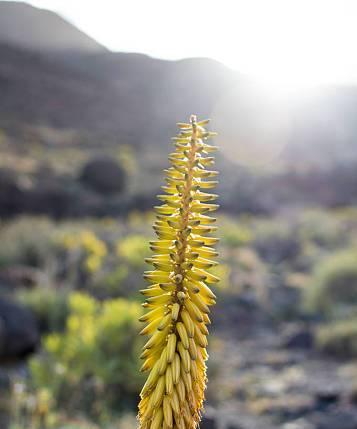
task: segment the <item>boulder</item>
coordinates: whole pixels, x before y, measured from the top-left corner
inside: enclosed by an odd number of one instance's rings
[[[80,181],[89,188],[97,192],[106,194],[119,193],[123,191],[125,187],[126,174],[122,167],[115,161],[106,157],[99,158],[96,158],[91,160],[84,166],[80,175]]]
[[[327,387],[326,389],[322,389],[317,391],[315,394],[315,405],[318,410],[323,411],[328,408],[336,404],[340,401],[341,397],[342,396],[340,391],[332,389]]]
[[[212,416],[206,416],[204,415],[200,423],[200,427],[206,429],[218,429],[218,425],[216,419]]]
[[[38,328],[35,319],[30,311],[14,303],[0,297],[0,361],[4,361],[21,359],[34,352],[38,345],[40,340]]]
[[[231,420],[227,423],[226,428],[227,429],[246,429],[246,426],[243,427],[240,422]]]
[[[288,328],[283,334],[283,338],[282,343],[283,347],[290,349],[313,349],[315,341],[313,333],[308,327],[300,325],[293,325],[288,327]]]
[[[19,185],[17,181],[15,172],[6,168],[2,168],[4,169],[0,169],[0,215],[6,217],[10,216],[23,210],[24,202],[24,192]]]
[[[339,411],[338,410],[327,413],[317,413],[312,420],[315,425],[316,429],[357,429],[357,412],[352,410],[343,410]]]
[[[4,371],[0,370],[0,429],[7,429],[10,423],[11,399],[10,392],[11,392],[10,381],[9,376]]]
[[[72,185],[59,182],[50,181],[40,185],[26,193],[26,204],[25,211],[34,214],[46,214],[57,219],[73,215],[76,208],[80,201],[80,195]]]
[[[22,287],[31,288],[36,286],[43,279],[45,275],[39,270],[35,268],[29,266],[21,265],[13,265],[0,270],[0,288],[4,287],[4,285],[9,289],[13,289],[17,287]]]
[[[207,429],[217,429],[220,427],[218,414],[216,410],[210,406],[206,406],[199,426],[202,428]]]
[[[279,285],[268,288],[267,295],[265,298],[265,305],[267,309],[274,318],[291,320],[299,316],[301,299],[301,292],[298,288],[282,285]]]
[[[354,385],[349,395],[349,400],[351,404],[357,407],[357,385]]]

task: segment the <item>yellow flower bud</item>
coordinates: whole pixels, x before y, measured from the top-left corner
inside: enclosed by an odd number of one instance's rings
[[[196,116],[192,115],[189,123],[178,123],[179,133],[174,139],[175,152],[169,155],[171,167],[166,170],[166,186],[161,187],[166,194],[158,197],[164,204],[155,208],[157,218],[153,227],[158,239],[149,243],[155,255],[145,260],[155,269],[145,272],[144,278],[152,285],[140,291],[147,298],[143,306],[149,311],[139,319],[147,324],[140,334],[151,336],[145,345],[141,358],[145,360],[141,371],[151,371],[141,393],[141,400],[139,404],[139,415],[140,429],[195,429],[199,424],[207,378],[205,361],[209,358],[206,350],[209,319],[209,307],[215,303],[215,296],[207,284],[214,284],[220,279],[206,271],[218,264],[213,259],[219,254],[212,248],[219,240],[209,235],[216,231],[216,227],[211,225],[217,221],[206,214],[215,210],[219,207],[212,203],[218,196],[206,192],[218,183],[209,179],[217,175],[217,171],[208,171],[204,169],[214,163],[214,158],[205,156],[215,151],[216,147],[209,145],[206,140],[215,134],[207,131],[204,127],[208,124],[208,120],[197,122]]]

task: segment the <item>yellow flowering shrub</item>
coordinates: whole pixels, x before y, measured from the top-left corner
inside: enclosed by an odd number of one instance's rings
[[[149,251],[148,240],[143,236],[137,234],[133,234],[119,240],[117,243],[116,250],[118,257],[122,258],[131,265],[135,267],[140,267],[143,265],[145,257],[149,255]]]
[[[138,370],[138,355],[141,343],[136,334],[138,330],[138,319],[142,312],[139,304],[122,299],[116,299],[100,302],[86,294],[76,292],[71,294],[69,301],[69,315],[67,319],[66,330],[62,333],[53,333],[45,337],[43,341],[43,353],[30,361],[30,366],[34,387],[38,389],[46,389],[50,392],[53,399],[53,405],[58,409],[65,409],[69,415],[74,415],[84,412],[96,420],[103,419],[103,414],[121,410],[134,405],[141,380]]]
[[[106,256],[108,252],[106,244],[95,235],[92,231],[88,230],[83,230],[79,232],[74,234],[72,233],[66,234],[62,237],[61,241],[65,249],[67,249],[69,252],[74,251],[81,252],[83,255],[83,268],[89,272],[89,273],[93,273],[97,271],[101,268],[103,261]]]

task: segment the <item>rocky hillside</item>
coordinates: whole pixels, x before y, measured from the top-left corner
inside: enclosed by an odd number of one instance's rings
[[[0,41],[26,48],[46,52],[78,51],[81,52],[99,52],[107,50],[103,46],[56,14],[50,11],[39,9],[22,2],[0,1]]]
[[[12,124],[14,128],[25,124],[44,124],[56,128],[71,128],[80,129],[105,127],[115,121],[114,106],[117,100],[113,96],[111,89],[104,81],[98,81],[69,68],[53,62],[39,53],[8,45],[0,44],[1,61],[0,66],[0,87],[1,95],[0,112],[1,124]]]
[[[192,110],[203,116],[209,116],[212,106],[220,93],[227,90],[229,82],[232,82],[233,74],[220,64],[208,59],[185,60],[178,62],[171,62],[154,59],[143,55],[114,53],[90,55],[79,54],[44,55],[38,52],[1,43],[0,89],[3,96],[0,106],[0,123],[12,123],[14,128],[24,124],[43,124],[56,128],[67,128],[106,134],[126,141],[129,137],[131,144],[163,144],[172,133],[177,118],[186,118]]]
[[[0,123],[14,123],[14,128],[24,123],[94,132],[134,144],[163,145],[174,130],[173,125],[178,118],[184,118],[194,111],[200,116],[212,116],[226,142],[230,142],[228,150],[232,155],[237,145],[246,146],[258,144],[261,153],[281,143],[281,159],[292,161],[294,167],[299,160],[304,166],[306,161],[316,163],[343,161],[357,158],[355,116],[357,112],[357,92],[355,88],[323,88],[287,101],[268,93],[253,82],[213,60],[200,58],[177,61],[165,61],[143,55],[111,52],[54,13],[32,7],[23,3],[1,1],[0,6],[0,88],[2,96],[0,107]]]
[[[222,148],[218,166],[222,174],[220,194],[224,205],[235,211],[269,212],[288,204],[318,204],[337,206],[356,202],[357,129],[355,123],[357,112],[357,89],[353,87],[324,87],[289,98],[282,98],[263,89],[257,83],[213,60],[205,58],[166,61],[139,54],[110,52],[55,14],[21,3],[0,1],[0,169],[5,166],[25,174],[24,192],[28,192],[30,183],[44,183],[41,171],[50,168],[56,189],[63,189],[58,174],[68,183],[68,175],[78,177],[81,168],[87,159],[103,154],[112,158],[125,145],[131,148],[137,166],[128,182],[132,194],[154,195],[159,185],[158,173],[166,163],[169,139],[175,132],[175,121],[185,119],[191,112],[213,119],[213,128],[220,132],[218,143]],[[257,175],[254,169],[237,168],[237,164],[250,165],[258,163],[269,166]],[[28,210],[14,207],[9,213]],[[149,197],[146,202],[150,208],[153,202]],[[74,200],[82,201],[81,192]],[[239,192],[240,199],[231,198]],[[79,184],[72,182],[77,191]]]

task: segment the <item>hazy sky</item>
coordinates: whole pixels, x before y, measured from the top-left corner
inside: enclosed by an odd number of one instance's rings
[[[217,59],[234,68],[258,77],[262,80],[278,87],[292,87],[296,89],[305,84],[327,83],[357,83],[357,55],[356,51],[357,33],[357,0],[218,0],[182,0],[178,1],[162,0],[30,0],[31,4],[56,11],[103,44],[113,50],[142,52],[153,56],[172,59],[195,56],[207,56]]]

